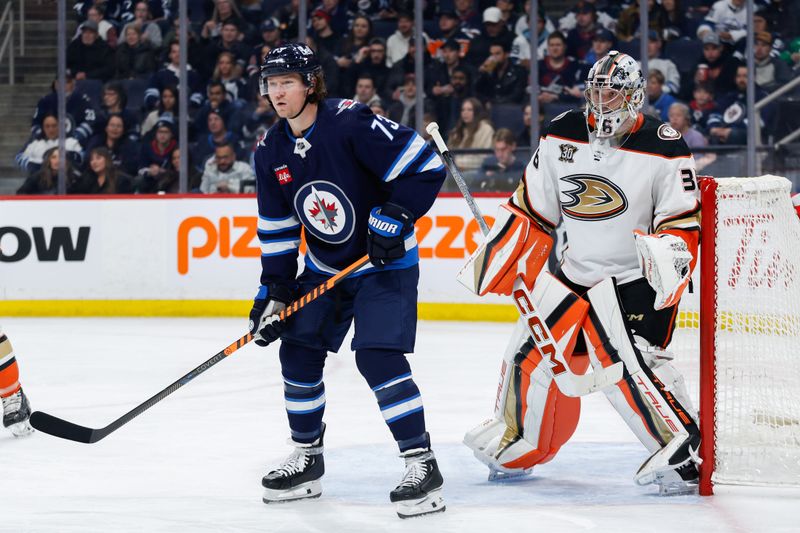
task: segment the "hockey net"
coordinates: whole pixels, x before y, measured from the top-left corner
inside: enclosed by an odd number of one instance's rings
[[[670,348],[696,402],[699,398],[702,438],[701,494],[712,494],[712,484],[785,485],[800,486],[800,222],[790,200],[791,183],[783,177],[764,176],[757,178],[702,179],[702,237],[700,262],[695,272],[693,294],[686,294],[681,303],[675,334]]]

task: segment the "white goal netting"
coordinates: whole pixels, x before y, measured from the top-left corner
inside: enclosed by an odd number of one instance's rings
[[[702,239],[715,239],[714,259],[701,255],[701,262],[713,261],[714,267],[703,272],[699,264],[695,272],[693,293],[685,295],[681,305],[677,328],[670,349],[676,356],[676,365],[684,374],[696,403],[700,386],[699,373],[701,354],[699,336],[700,317],[699,306],[701,292],[712,291],[716,305],[716,317],[704,310],[703,319],[713,320],[714,368],[714,435],[704,429],[703,439],[714,439],[715,458],[712,479],[714,483],[774,485],[800,485],[800,222],[790,200],[791,183],[783,177],[765,176],[758,178],[729,178],[716,180],[716,190],[704,192],[703,217],[714,216],[712,205],[717,207],[712,232],[705,223]],[[712,392],[711,383],[703,383],[704,393]]]

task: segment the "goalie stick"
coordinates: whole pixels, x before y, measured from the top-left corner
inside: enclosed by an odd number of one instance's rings
[[[149,399],[103,428],[90,428],[70,422],[41,411],[32,412],[30,422],[35,429],[53,436],[77,442],[90,444],[99,441],[129,422],[209,369],[253,340],[254,336],[249,332],[238,339]],[[369,262],[369,257],[365,255],[300,298],[289,304],[278,314],[283,321],[338,284],[351,274]]]
[[[534,298],[520,275],[515,281],[513,287],[513,301],[520,314],[525,320],[533,341],[544,359],[549,360],[549,370],[560,391],[570,397],[582,396],[614,384],[622,379],[623,363],[619,362],[607,367],[582,375],[573,373],[561,349],[555,341],[549,329],[534,305]],[[439,131],[437,122],[431,122],[426,129],[433,139],[458,187],[465,199],[484,236],[488,234],[489,229],[454,160]]]

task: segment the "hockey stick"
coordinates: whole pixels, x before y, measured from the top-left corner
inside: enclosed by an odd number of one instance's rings
[[[541,317],[538,310],[533,304],[534,300],[530,291],[520,275],[513,284],[513,301],[520,314],[525,320],[532,338],[543,359],[549,362],[548,370],[562,393],[572,397],[582,396],[616,383],[622,378],[623,364],[618,362],[608,367],[597,369],[590,373],[581,375],[573,373],[561,349],[555,341],[549,328]],[[426,128],[436,144],[448,169],[456,182],[484,236],[488,234],[489,230],[477,205],[469,190],[463,177],[456,166],[452,156],[441,135],[437,123],[432,122]]]
[[[129,422],[209,369],[253,340],[254,336],[249,332],[210,358],[146,401],[103,428],[94,429],[75,424],[44,412],[38,411],[31,414],[30,421],[31,425],[37,430],[63,439],[90,444],[99,441]],[[369,256],[364,256],[324,282],[305,295],[286,306],[284,310],[279,313],[280,319],[284,320],[298,311],[338,284],[369,261]]]

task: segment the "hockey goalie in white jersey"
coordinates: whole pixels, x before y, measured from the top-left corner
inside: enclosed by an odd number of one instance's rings
[[[539,313],[574,375],[623,362],[623,378],[602,391],[651,454],[633,478],[639,485],[658,483],[662,494],[693,491],[697,476],[699,432],[681,375],[670,365],[671,355],[665,349],[671,339],[678,303],[696,262],[699,233],[699,195],[693,158],[681,135],[671,127],[641,113],[645,86],[639,67],[630,56],[612,51],[593,65],[586,82],[586,110],[573,110],[553,119],[513,196],[501,207],[488,237],[459,273],[459,280],[476,294],[510,294],[514,282],[525,284]],[[466,434],[465,442],[490,469],[492,477],[526,473],[536,465],[550,461],[576,429],[580,410],[580,398],[566,396],[552,379],[558,365],[548,356],[543,359],[530,334],[536,330],[520,319],[504,357],[493,417]],[[552,243],[548,233],[563,220],[568,246],[555,273],[541,270]]]

